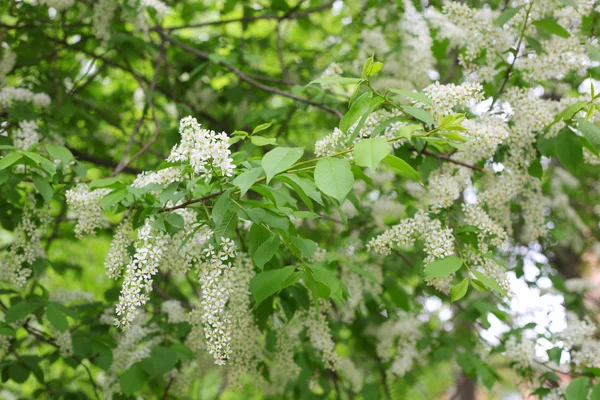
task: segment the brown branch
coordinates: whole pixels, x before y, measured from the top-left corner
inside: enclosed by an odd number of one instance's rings
[[[206,196],[200,198],[194,199],[188,201],[175,206],[171,207],[164,208],[158,212],[168,212],[173,211],[179,209],[185,208],[191,204],[200,203],[206,200],[214,198],[219,196],[224,193],[224,191],[220,191],[220,192],[213,193]]]
[[[164,29],[170,32],[183,29],[192,28],[199,28],[208,26],[229,24],[230,23],[235,23],[239,22],[244,23],[252,22],[260,20],[275,20],[280,21],[288,19],[291,20],[304,18],[314,13],[322,11],[329,8],[333,5],[334,1],[330,1],[320,6],[300,12],[293,12],[282,15],[281,16],[277,15],[268,14],[256,16],[247,16],[223,20],[219,20],[183,25],[166,28]],[[293,9],[289,11],[294,11]]]
[[[475,170],[481,172],[486,171],[482,168],[468,164],[465,163],[457,160],[452,159],[450,155],[440,154],[435,153],[431,152],[428,150],[423,150],[421,153],[425,155],[435,157],[438,161],[442,160],[458,165]]]
[[[119,163],[113,172],[111,176],[115,176],[125,167],[130,165],[133,161],[144,153],[156,140],[160,132],[160,124],[157,118],[156,112],[151,97],[152,93],[156,86],[157,79],[161,69],[162,62],[165,56],[165,50],[164,41],[161,40],[160,51],[156,61],[154,76],[147,91],[145,88],[144,83],[141,79],[136,78],[146,97],[146,106],[151,109],[153,119],[155,123],[155,133],[148,143],[145,144],[129,161],[125,161],[130,151],[134,141],[134,139],[140,129],[145,117],[145,109],[131,134],[124,153]]]
[[[161,67],[165,54],[164,41],[161,41],[160,53],[157,59],[155,67],[155,73],[147,91],[144,85],[144,80],[136,75],[135,77],[144,92],[146,99],[146,106],[150,108],[155,126],[155,133],[145,145],[127,161],[125,161],[126,157],[130,150],[133,140],[143,121],[145,113],[145,109],[133,132],[127,145],[126,151],[118,165],[110,176],[116,176],[123,168],[128,166],[136,159],[146,152],[157,139],[161,129],[160,123],[158,120],[154,105],[151,99],[151,95],[156,86],[157,77],[160,72]]]
[[[107,159],[97,156],[85,153],[81,151],[68,146],[69,149],[77,159],[90,162],[94,164],[106,167],[113,169],[116,165],[115,161]],[[128,166],[122,169],[122,171],[134,174],[138,174],[142,172],[141,170]]]
[[[339,110],[303,97],[298,96],[292,93],[287,92],[271,86],[266,85],[255,80],[237,68],[230,64],[221,62],[220,64],[235,74],[243,81],[264,91],[285,97],[320,108],[333,114],[341,119],[343,115]],[[207,53],[194,48],[166,34],[158,28],[157,31],[162,38],[179,47],[184,50],[205,60],[212,61]]]

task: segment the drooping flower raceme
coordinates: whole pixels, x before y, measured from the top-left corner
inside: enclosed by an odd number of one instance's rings
[[[41,241],[50,221],[50,211],[47,207],[39,208],[34,208],[31,206],[26,206],[23,210],[21,221],[13,232],[14,238],[6,257],[2,262],[0,270],[0,279],[11,282],[19,286],[24,286],[32,271],[30,267],[37,259],[45,257],[45,250],[42,245]],[[32,205],[35,203],[30,199]]]
[[[181,135],[181,142],[172,149],[167,161],[172,162],[188,162],[196,174],[201,175],[207,182],[211,179],[215,170],[220,172],[220,175],[230,177],[235,169],[229,148],[229,137],[223,132],[219,134],[202,128],[195,118],[187,117],[181,120],[179,131]]]
[[[75,230],[75,234],[77,238],[81,239],[84,234],[95,235],[96,229],[100,227],[102,222],[102,209],[100,203],[101,198],[111,191],[108,189],[98,189],[90,191],[87,186],[83,184],[79,184],[72,189],[66,191],[65,195],[68,204],[77,216],[78,220]]]
[[[125,271],[125,278],[122,289],[116,309],[115,325],[124,329],[128,329],[138,313],[138,308],[146,303],[149,299],[149,294],[152,290],[152,280],[154,275],[158,272],[168,241],[168,235],[158,230],[152,226],[151,219],[148,219],[138,233],[138,238],[135,244],[135,254],[130,259]]]

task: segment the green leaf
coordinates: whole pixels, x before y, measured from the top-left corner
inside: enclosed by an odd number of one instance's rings
[[[276,144],[276,138],[266,138],[262,136],[251,136],[250,139],[251,143],[257,146],[277,145]]]
[[[254,134],[262,131],[267,129],[272,126],[273,122],[271,121],[272,122],[264,123],[259,125],[252,131],[252,135],[254,135]]]
[[[570,33],[555,21],[551,19],[543,19],[531,22],[537,27],[551,34],[556,35],[563,38],[567,38],[570,37]]]
[[[398,94],[403,97],[412,99],[418,102],[420,102],[427,105],[432,105],[432,103],[431,99],[424,94],[417,92],[412,92],[405,90],[391,88],[387,90],[389,91]]]
[[[123,188],[124,189],[118,189],[111,192],[106,195],[100,200],[100,204],[103,209],[107,209],[114,205],[114,204],[118,203],[127,197],[128,193],[127,189]]]
[[[147,379],[147,377],[145,373],[141,363],[138,362],[131,367],[126,371],[119,377],[119,381],[121,389],[125,395],[129,396],[137,392],[142,389]]]
[[[562,3],[566,5],[568,5],[574,7],[576,9],[578,9],[578,4],[573,0],[558,0]]]
[[[501,27],[515,16],[515,15],[525,6],[521,5],[516,7],[507,9],[499,16],[494,20],[494,24],[500,27]]]
[[[21,302],[13,306],[6,312],[5,319],[5,323],[11,323],[24,318],[38,309],[43,305],[39,303]]]
[[[240,197],[244,196],[244,195],[252,186],[258,178],[262,175],[264,171],[261,167],[257,167],[246,171],[235,178],[232,183],[236,186],[240,188]]]
[[[435,260],[426,265],[424,269],[424,275],[426,279],[438,278],[445,277],[459,270],[462,266],[464,262],[461,258],[454,256],[450,256],[442,259]]]
[[[391,151],[391,147],[385,139],[381,138],[371,138],[363,140],[356,144],[353,151],[354,155],[354,160],[357,165],[369,168],[373,173],[379,164]]]
[[[479,281],[480,281],[488,288],[496,291],[501,294],[505,296],[507,296],[507,294],[505,290],[499,285],[497,281],[486,276],[482,273],[476,270],[471,270],[471,271]]]
[[[0,324],[0,336],[10,336],[15,337],[16,335],[16,330],[11,327],[7,325]]]
[[[110,186],[115,183],[118,182],[118,178],[106,178],[93,180],[89,185],[89,190],[96,188],[102,188]]]
[[[379,61],[372,63],[369,67],[366,73],[366,77],[371,77],[375,75],[382,70],[383,66],[383,63]]]
[[[261,165],[266,174],[267,180],[267,184],[277,174],[284,171],[296,163],[302,156],[304,151],[300,148],[278,147],[265,154],[261,162]]]
[[[323,193],[336,199],[341,203],[342,203],[346,196],[351,190],[354,183],[354,177],[352,173],[350,164],[345,160],[337,158],[326,158],[319,161],[316,165],[314,173],[315,182],[317,186]]]
[[[348,111],[342,118],[340,121],[339,129],[344,133],[347,133],[348,129],[351,127],[369,110],[371,97],[370,93],[364,93],[360,96],[353,102]]]
[[[219,224],[215,227],[214,234],[215,238],[219,239],[222,237],[232,237],[235,231],[235,227],[237,226],[238,217],[236,212],[232,211],[228,211],[223,218]]]
[[[267,298],[283,289],[288,279],[294,274],[295,268],[294,266],[289,266],[279,269],[266,271],[258,274],[253,277],[250,283],[250,289],[258,307],[259,304]]]
[[[434,124],[434,119],[432,115],[427,111],[423,109],[412,106],[402,106],[403,110],[410,115],[419,120],[426,123],[426,124],[430,126]]]
[[[574,133],[569,129],[565,127],[559,134],[556,139],[556,148],[558,159],[564,167],[572,173],[577,174],[579,170],[580,166],[583,162],[583,156],[582,143]]]
[[[488,290],[482,282],[477,279],[471,279],[471,286],[476,290],[480,292],[488,292]]]
[[[67,319],[65,315],[60,308],[56,304],[58,303],[53,302],[49,302],[46,308],[46,316],[50,322],[58,331],[62,333],[66,331],[69,327]]]
[[[50,156],[61,161],[64,165],[66,165],[75,158],[69,149],[63,146],[56,145],[50,144],[43,144]]]
[[[362,80],[361,78],[345,77],[339,77],[331,76],[329,77],[325,77],[319,78],[310,82],[307,86],[317,83],[322,84],[357,84],[363,81]]]
[[[530,47],[535,50],[537,54],[541,54],[544,53],[543,47],[542,46],[540,42],[536,39],[530,36],[528,36],[527,35],[526,40],[529,46]]]
[[[44,199],[45,203],[49,203],[53,196],[54,192],[51,186],[45,178],[39,175],[34,175],[32,179],[35,186],[38,191]]]
[[[309,239],[301,238],[302,237],[293,236],[291,239],[293,246],[300,251],[303,256],[307,258],[311,257],[317,249],[317,244],[313,241]]]
[[[580,101],[573,104],[563,111],[560,115],[562,116],[563,120],[567,121],[573,118],[574,115],[589,104],[589,102],[587,101]]]
[[[594,124],[590,122],[586,121],[581,121],[578,128],[594,149],[598,152],[600,152],[600,129]]]
[[[317,189],[314,182],[310,179],[299,176],[295,174],[284,174],[280,176],[284,182],[290,181],[295,184],[310,198],[319,204],[323,205],[321,194]]]
[[[596,384],[594,386],[590,395],[590,400],[600,400],[600,380],[597,380]]]
[[[421,182],[420,174],[410,165],[400,158],[393,155],[388,155],[382,160],[386,163],[401,175],[414,180]]]
[[[20,153],[9,153],[7,156],[3,157],[0,161],[0,170],[7,168],[15,163],[20,160],[24,156]]]
[[[564,393],[566,400],[587,400],[588,393],[590,388],[590,379],[586,377],[579,377],[571,380]]]
[[[451,302],[455,302],[455,301],[459,300],[465,296],[468,290],[469,283],[469,279],[465,278],[459,283],[450,288],[450,292]]]
[[[365,277],[373,281],[373,282],[377,282],[377,278],[371,273],[365,270],[361,267],[357,265],[353,264],[344,264],[344,268],[345,267],[360,275]]]
[[[364,79],[365,78],[366,78],[370,67],[372,64],[374,60],[374,54],[367,59],[363,65],[362,75]]]
[[[30,368],[26,364],[22,362],[15,362],[8,367],[8,377],[15,382],[20,384],[25,382],[28,378],[31,372]]]
[[[178,360],[177,353],[173,349],[165,347],[160,346],[152,348],[150,357],[144,359],[142,362],[144,370],[151,376],[161,376],[172,370],[176,365]]]
[[[528,169],[528,171],[529,175],[541,179],[543,175],[543,168],[539,159],[534,159],[531,163]]]
[[[257,249],[253,256],[253,260],[258,267],[262,270],[264,266],[275,254],[280,246],[280,242],[279,237],[271,236]]]

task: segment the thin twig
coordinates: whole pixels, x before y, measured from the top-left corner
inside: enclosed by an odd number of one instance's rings
[[[333,114],[341,119],[343,115],[339,110],[318,102],[275,88],[256,81],[240,70],[232,65],[227,63],[221,62],[220,64],[235,74],[243,81],[264,91],[285,97],[320,108]],[[161,37],[178,47],[205,60],[212,61],[208,54],[192,47],[166,34],[161,30],[157,30]]]
[[[183,29],[194,28],[198,28],[215,25],[222,25],[240,22],[244,23],[270,19],[280,21],[288,19],[299,19],[304,18],[312,14],[329,8],[333,5],[334,1],[330,1],[322,5],[302,12],[293,12],[282,15],[276,15],[268,14],[256,16],[245,16],[240,18],[236,18],[196,23],[164,28],[169,32]],[[293,9],[289,11],[294,11]]]
[[[135,136],[141,127],[142,123],[144,119],[145,111],[143,113],[131,135],[124,153],[119,163],[113,172],[111,176],[115,176],[126,167],[130,165],[133,161],[143,154],[157,139],[161,129],[160,124],[157,117],[155,108],[151,98],[152,93],[156,86],[157,79],[161,69],[162,62],[165,56],[165,50],[164,41],[161,41],[159,56],[157,57],[154,76],[149,86],[148,90],[145,89],[143,81],[136,77],[145,95],[147,106],[150,108],[155,125],[155,132],[152,138],[135,154],[127,161],[125,161],[131,149]]]

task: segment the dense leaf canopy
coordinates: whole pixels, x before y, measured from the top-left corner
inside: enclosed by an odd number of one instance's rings
[[[600,5],[596,0],[389,1],[263,0],[8,0],[0,2],[0,398],[151,398],[452,399],[499,398],[510,392],[545,399],[600,399],[599,281],[600,51],[598,40]]]

